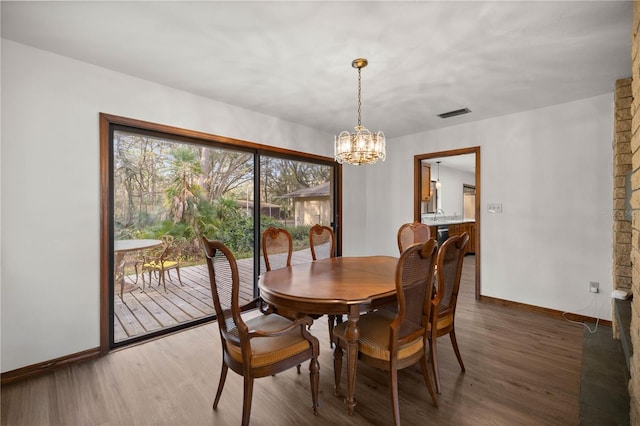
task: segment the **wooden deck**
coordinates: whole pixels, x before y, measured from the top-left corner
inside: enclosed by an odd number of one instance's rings
[[[157,279],[153,280],[151,288],[147,285],[142,293],[142,281],[138,279],[137,286],[130,291],[124,293],[121,300],[117,291],[114,297],[114,341],[119,342],[135,337],[196,320],[214,314],[214,309],[206,264],[180,268],[181,278],[183,286],[179,284],[175,270],[169,272],[172,280],[166,279],[166,294],[161,283],[159,286]],[[241,303],[253,300],[253,258],[237,260],[240,277],[240,293]],[[307,262],[311,261],[311,252],[308,249],[294,252],[292,259],[292,264]],[[128,276],[124,278],[130,283],[135,282],[135,276]]]

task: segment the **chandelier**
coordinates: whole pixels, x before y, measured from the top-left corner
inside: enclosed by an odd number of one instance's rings
[[[368,61],[363,58],[359,58],[352,61],[352,67],[358,68],[358,124],[355,128],[356,132],[352,133],[343,130],[339,135],[335,137],[335,147],[334,149],[335,159],[339,164],[346,163],[355,165],[366,164],[373,164],[380,160],[384,161],[386,156],[386,148],[385,137],[382,131],[373,134],[367,129],[361,125],[361,69],[368,65]]]

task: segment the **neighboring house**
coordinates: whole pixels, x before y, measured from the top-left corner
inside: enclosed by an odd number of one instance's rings
[[[294,200],[294,208],[295,226],[306,225],[313,225],[317,223],[328,226],[331,226],[331,202],[329,181],[316,186],[302,189],[283,195],[283,198],[289,198]]]

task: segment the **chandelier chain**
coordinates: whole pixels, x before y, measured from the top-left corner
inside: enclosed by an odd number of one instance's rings
[[[361,124],[361,68],[358,68],[358,108],[357,117],[358,125],[360,128]]]

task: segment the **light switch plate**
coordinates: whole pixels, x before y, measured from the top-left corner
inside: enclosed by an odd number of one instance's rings
[[[502,213],[502,203],[490,203],[487,205],[487,209],[489,213]]]

